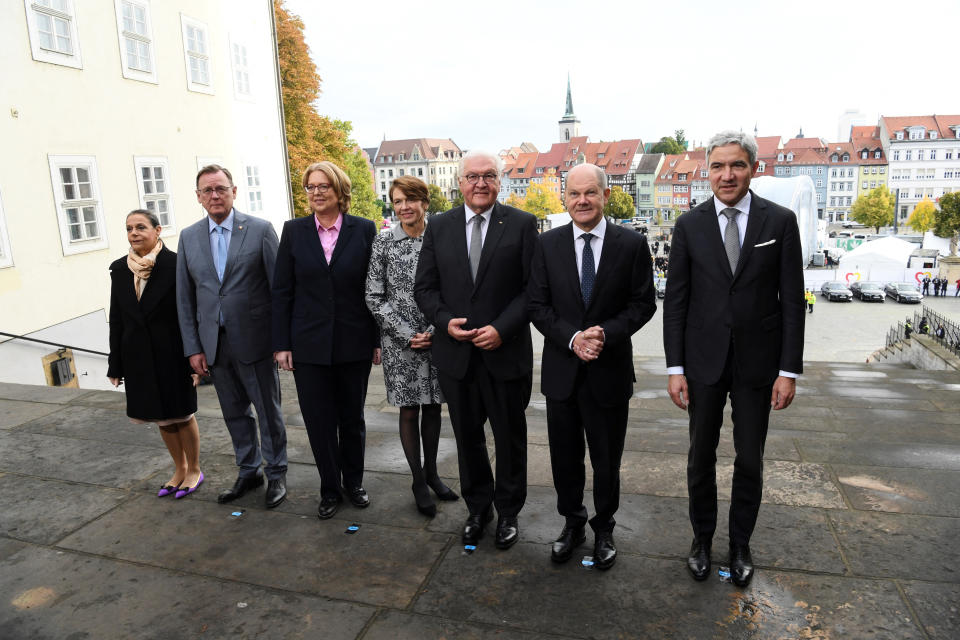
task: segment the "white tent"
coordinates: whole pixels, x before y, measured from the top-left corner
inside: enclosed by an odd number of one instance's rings
[[[809,176],[804,175],[790,178],[762,177],[752,179],[750,187],[759,195],[791,210],[796,214],[800,235],[801,243],[802,263],[805,267],[809,264],[811,256],[818,246],[817,233],[817,215],[816,192],[813,181]]]
[[[843,255],[839,261],[840,269],[853,269],[863,272],[872,269],[907,269],[910,256],[916,249],[915,244],[893,237],[887,237],[864,243]]]

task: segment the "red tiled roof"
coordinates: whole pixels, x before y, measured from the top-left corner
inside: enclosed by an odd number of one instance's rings
[[[385,157],[392,156],[395,161],[402,152],[406,160],[412,159],[414,149],[419,149],[421,156],[425,159],[429,160],[441,158],[443,152],[454,151],[454,159],[458,159],[462,152],[460,148],[450,138],[444,139],[417,138],[413,139],[385,141],[381,142],[377,156],[377,162],[386,162]]]
[[[807,137],[803,138],[793,138],[787,141],[783,148],[784,151],[793,151],[795,152],[800,149],[821,149],[827,147],[827,143],[817,137]]]
[[[756,139],[758,146],[758,157],[763,157],[774,156],[776,155],[781,143],[781,136],[764,136],[762,137],[757,137]]]
[[[895,140],[896,131],[904,131],[907,127],[922,126],[928,131],[937,131],[939,138],[956,138],[955,130],[950,128],[960,126],[960,115],[933,115],[929,116],[881,117],[886,126],[886,130],[891,140]]]

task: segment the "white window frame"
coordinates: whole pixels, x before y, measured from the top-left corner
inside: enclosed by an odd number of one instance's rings
[[[57,217],[60,229],[62,249],[65,256],[74,255],[107,248],[108,243],[96,160],[96,156],[64,155],[49,155],[48,158]],[[64,168],[71,168],[75,169],[81,167],[87,169],[90,183],[90,198],[76,198],[69,201],[76,207],[92,207],[94,211],[94,222],[98,225],[99,236],[86,239],[71,240],[66,211],[66,196],[60,172]]]
[[[122,73],[124,78],[134,80],[158,84],[158,80],[152,23],[150,12],[150,0],[115,0],[115,6]],[[147,71],[129,66],[126,46],[127,40],[146,45],[148,49],[147,59],[151,70]],[[142,9],[144,13],[145,33],[141,34],[135,31],[128,31],[124,28],[123,9],[124,3]]]
[[[150,208],[149,203],[165,200],[167,205],[166,222],[161,219],[161,224],[163,228],[161,236],[175,235],[177,231],[172,192],[172,184],[168,159],[161,156],[134,156],[135,173],[141,208],[150,210],[160,217],[160,213],[157,206]],[[148,167],[161,167],[163,172],[164,191],[147,193],[144,183],[143,169]],[[155,181],[155,176],[151,178]]]
[[[9,239],[6,227],[6,221],[2,199],[2,193],[0,193],[0,269],[14,266],[14,264]]]
[[[249,50],[246,44],[235,39],[232,35],[230,38],[230,56],[233,86],[235,98],[242,100],[252,101],[252,91],[250,79]],[[237,60],[238,49],[242,51],[244,63],[240,65]]]
[[[215,93],[213,81],[212,52],[214,48],[211,41],[210,30],[206,24],[202,22],[189,17],[181,12],[181,31],[187,86],[187,90],[211,95]],[[194,52],[189,49],[188,27],[201,31],[203,35],[205,52]],[[206,62],[207,83],[194,82],[191,68],[191,62],[194,58]]]
[[[57,8],[44,6],[37,0],[24,0],[32,56],[34,60],[78,69],[82,69],[82,58],[78,34],[77,13],[73,0],[62,0],[66,12]],[[38,14],[43,14],[54,20],[59,20],[67,22],[72,51],[68,53],[42,47],[38,19]]]
[[[247,204],[247,213],[263,214],[263,191],[262,182],[259,165],[244,163],[243,170],[243,182],[245,189]],[[255,179],[257,184],[251,184],[251,179]]]

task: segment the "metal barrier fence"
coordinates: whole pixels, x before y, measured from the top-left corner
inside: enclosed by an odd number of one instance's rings
[[[888,331],[887,338],[887,345],[891,346],[908,338],[913,333],[925,335],[933,339],[939,344],[956,355],[960,357],[960,325],[923,304],[920,310],[914,312],[910,331],[907,330],[906,322],[899,322]]]

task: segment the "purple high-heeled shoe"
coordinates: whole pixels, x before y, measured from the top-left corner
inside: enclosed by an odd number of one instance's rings
[[[157,497],[160,498],[176,493],[179,489],[179,485],[175,486],[171,485],[164,485],[158,492]]]
[[[180,499],[196,491],[198,487],[202,484],[204,480],[204,475],[202,471],[197,482],[193,487],[178,490],[175,495],[175,499]]]

